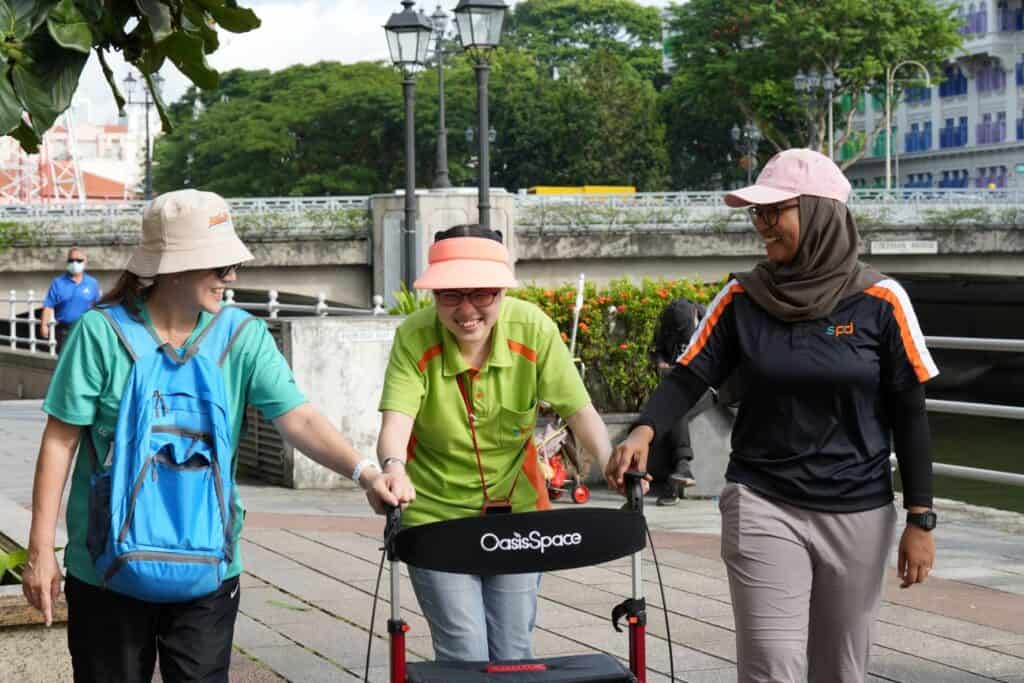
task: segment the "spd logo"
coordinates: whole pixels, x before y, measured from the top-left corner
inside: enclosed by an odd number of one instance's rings
[[[849,322],[849,323],[830,326],[826,329],[826,333],[828,336],[837,337],[850,335],[851,337],[855,332],[855,326],[853,322]]]

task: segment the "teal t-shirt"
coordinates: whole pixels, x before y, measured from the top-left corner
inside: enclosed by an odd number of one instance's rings
[[[43,405],[45,413],[71,425],[88,426],[94,447],[104,460],[114,436],[122,393],[132,366],[132,360],[113,329],[100,312],[94,310],[83,315],[72,329],[63,348]],[[258,320],[244,327],[222,366],[232,428],[233,476],[237,467],[237,450],[246,405],[255,405],[267,419],[274,419],[306,402],[264,321]],[[65,563],[68,573],[80,580],[97,586],[102,584],[86,548],[91,462],[80,446],[73,472],[66,517],[68,541],[65,551]],[[228,569],[226,579],[241,574],[242,564],[238,543],[244,516],[244,505],[237,495],[235,501],[234,559]],[[204,311],[184,347],[189,346],[214,317]],[[144,305],[140,309],[147,325],[152,324]]]

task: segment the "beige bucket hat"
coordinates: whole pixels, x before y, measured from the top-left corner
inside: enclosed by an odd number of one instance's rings
[[[141,277],[153,277],[160,274],[219,268],[253,260],[253,256],[236,234],[228,205],[218,194],[189,189],[161,194],[147,206],[143,215],[142,240],[126,266],[127,270]]]

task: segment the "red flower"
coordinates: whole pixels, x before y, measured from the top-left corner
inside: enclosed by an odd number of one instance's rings
[[[664,288],[660,288],[657,293],[660,299],[667,299],[669,295],[668,291]]]
[[[629,344],[627,343],[623,343],[618,347],[622,350],[627,350],[629,346]]]
[[[627,310],[627,306],[624,304],[617,306],[617,310],[619,313],[623,313]]]
[[[580,322],[579,324],[579,328],[580,330],[585,332],[589,330],[589,326],[584,322]]]

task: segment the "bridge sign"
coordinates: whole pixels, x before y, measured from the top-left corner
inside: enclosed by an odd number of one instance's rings
[[[938,242],[931,240],[874,240],[870,242],[870,253],[874,255],[895,255],[918,254],[938,254]]]

